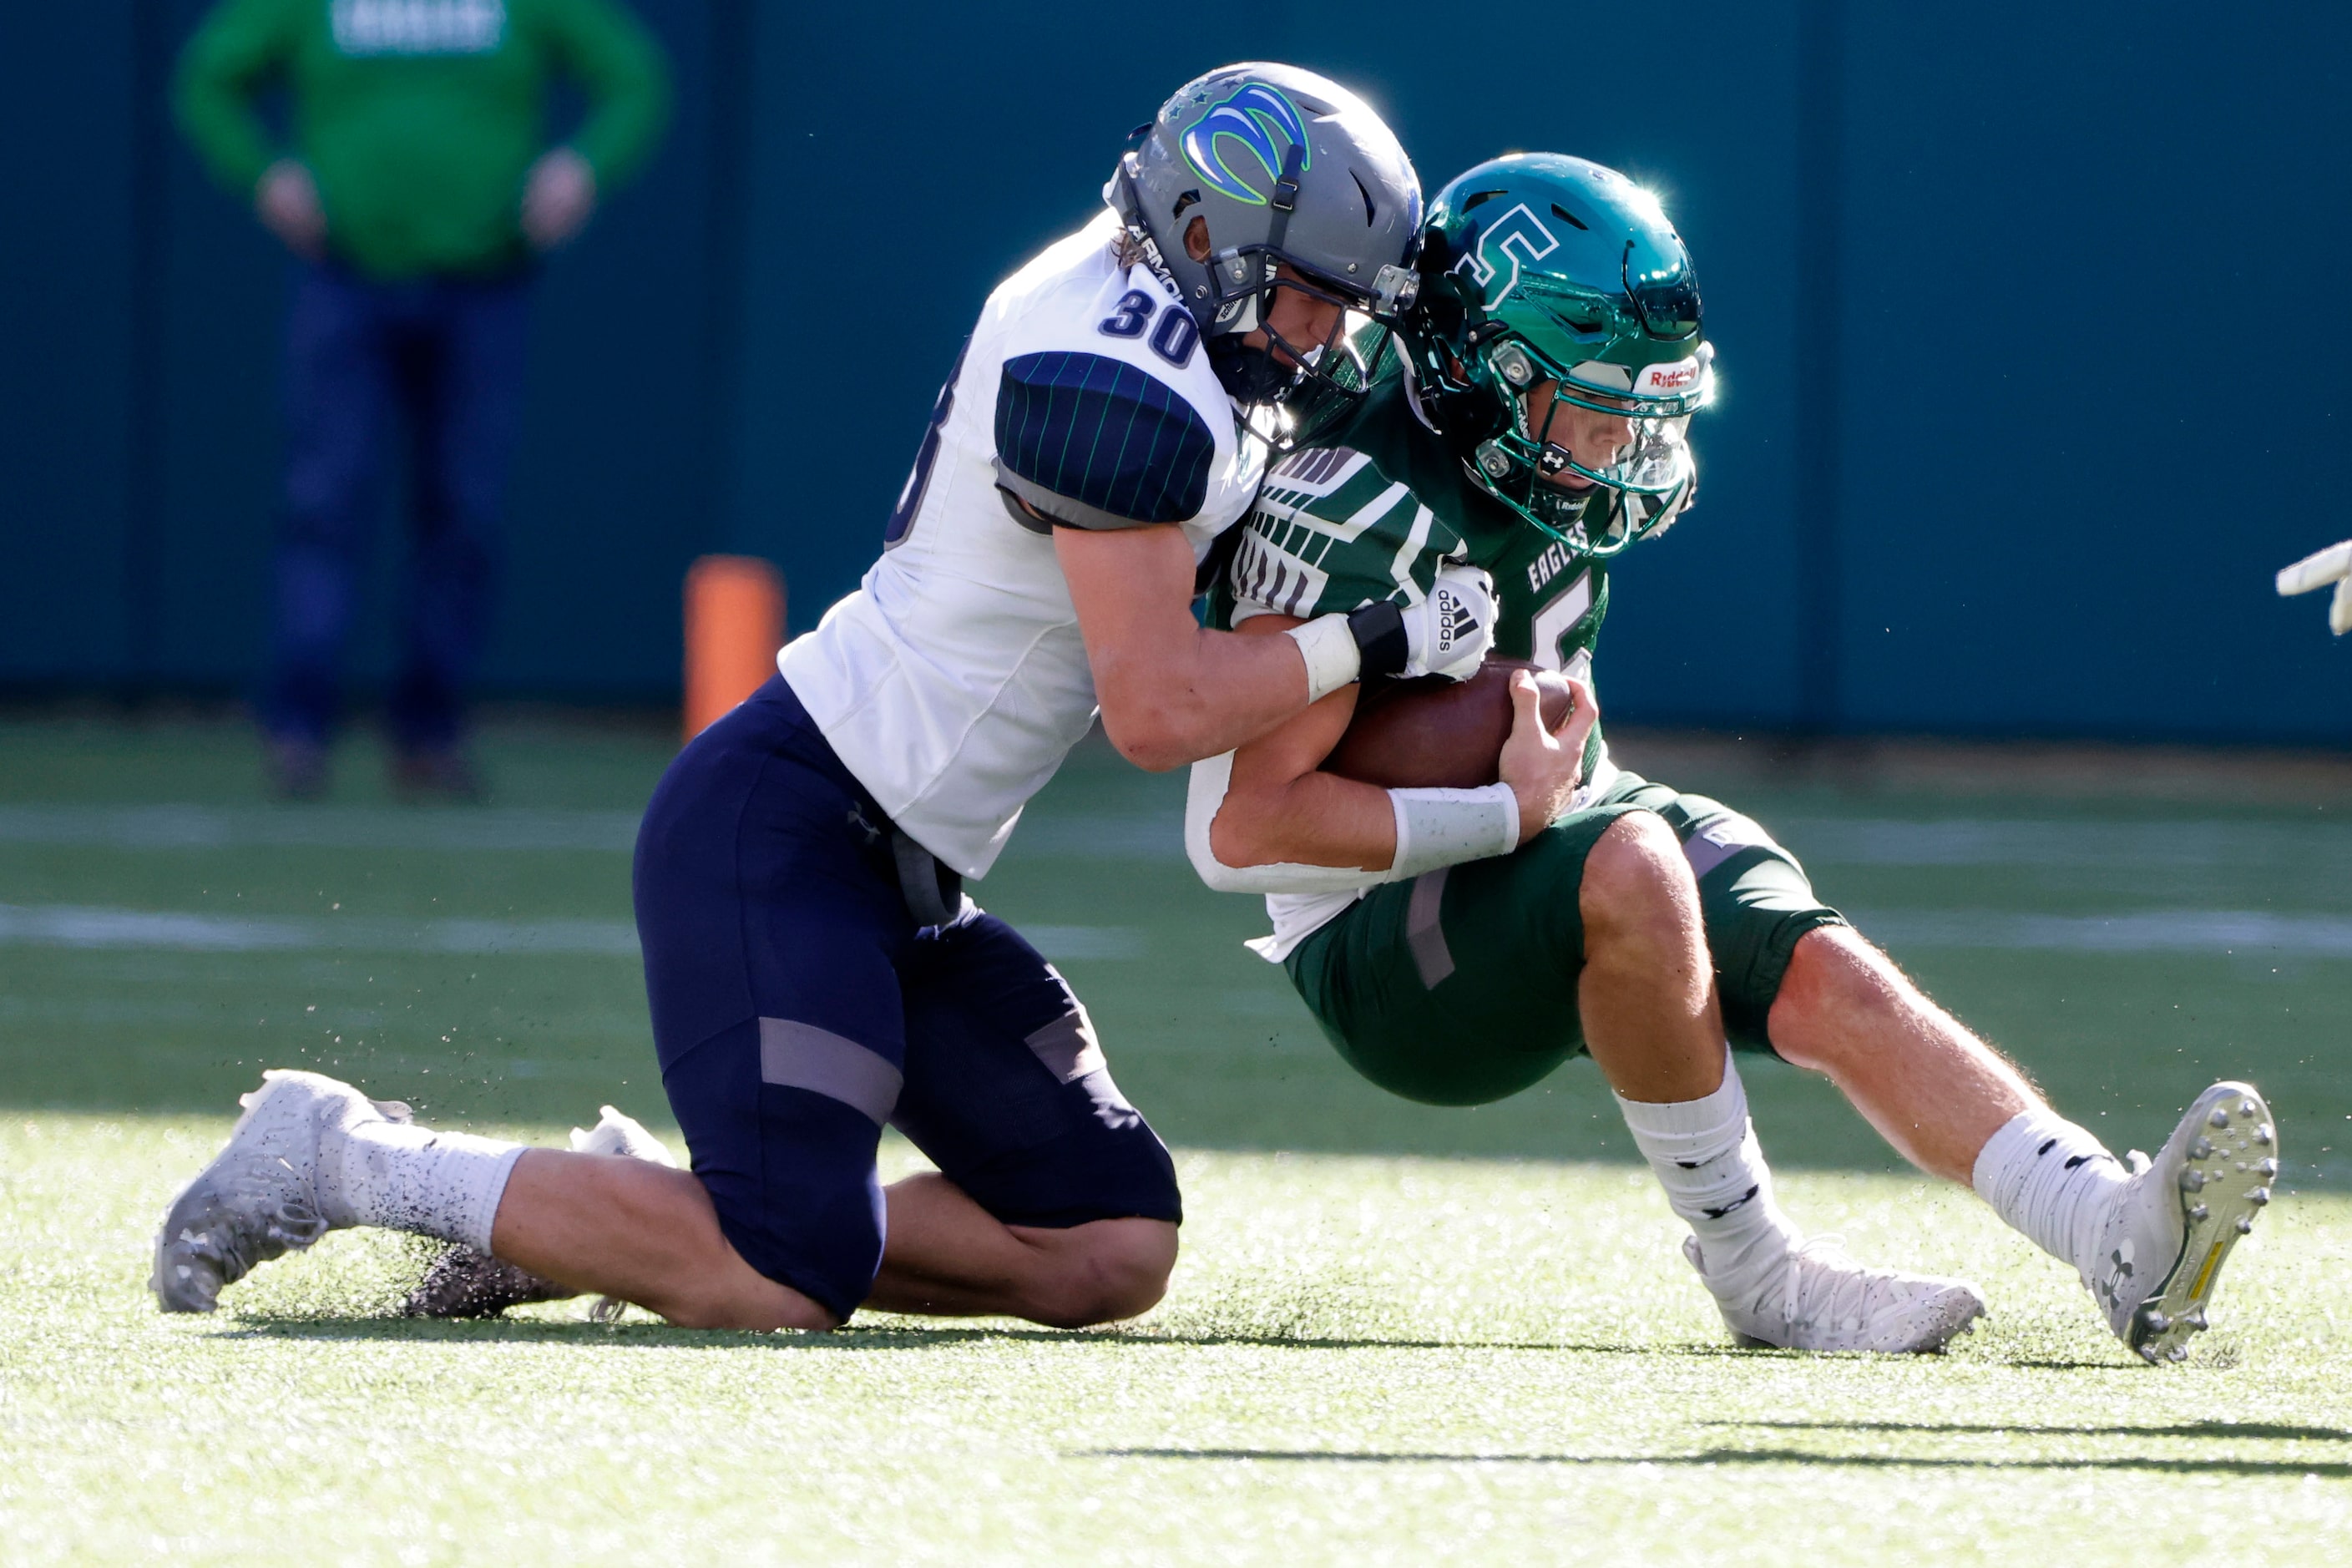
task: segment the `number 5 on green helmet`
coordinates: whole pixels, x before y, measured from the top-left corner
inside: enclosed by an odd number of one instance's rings
[[[1689,418],[1713,393],[1712,348],[1702,339],[1700,298],[1691,257],[1654,196],[1617,172],[1576,157],[1536,153],[1499,158],[1468,170],[1438,192],[1423,230],[1419,301],[1402,330],[1418,394],[1479,487],[1583,557],[1609,556],[1671,519],[1695,483],[1696,468],[1686,439]],[[1595,486],[1653,500],[1640,505],[1590,506]]]

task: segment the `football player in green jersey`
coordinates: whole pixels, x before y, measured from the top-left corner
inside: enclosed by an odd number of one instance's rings
[[[1412,605],[1465,574],[1490,573],[1499,616],[1495,649],[1570,674],[1580,701],[1559,734],[1545,733],[1532,681],[1518,677],[1499,784],[1480,790],[1380,789],[1320,771],[1354,712],[1355,687],[1331,695],[1271,735],[1194,768],[1187,849],[1212,887],[1266,892],[1276,932],[1254,947],[1284,964],[1327,1034],[1359,1071],[1398,1094],[1438,1104],[1479,1104],[1527,1088],[1578,1052],[1594,1057],[1646,1159],[1693,1231],[1685,1253],[1740,1339],[1815,1350],[1937,1349],[1983,1310],[1966,1283],[1864,1268],[1803,1237],[1777,1206],[1727,1043],[1826,1074],[1900,1152],[1931,1173],[1972,1184],[2008,1223],[2078,1270],[2118,1336],[2149,1361],[2183,1359],[2228,1250],[2268,1200],[2276,1136],[2262,1098],[2243,1084],[2218,1083],[2200,1097],[2157,1159],[2123,1162],[2043,1102],[2015,1067],[1939,1009],[1814,892],[1800,864],[1749,817],[1617,768],[1601,737],[1589,677],[1614,556],[1677,519],[1696,483],[1687,423],[1708,399],[1711,363],[1690,256],[1654,197],[1614,172],[1574,158],[1527,153],[1476,166],[1439,193],[1424,230],[1419,302],[1392,357],[1344,424],[1273,468],[1212,606],[1223,624],[1261,634],[1384,598]]]

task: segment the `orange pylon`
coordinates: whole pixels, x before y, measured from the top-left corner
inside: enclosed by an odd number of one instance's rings
[[[684,738],[689,740],[744,700],[776,672],[776,655],[784,639],[785,585],[777,569],[765,560],[748,556],[708,555],[694,561],[685,579]]]

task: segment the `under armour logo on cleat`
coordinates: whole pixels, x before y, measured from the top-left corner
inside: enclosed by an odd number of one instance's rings
[[[2111,1271],[2096,1287],[2095,1293],[2102,1298],[2111,1309],[2123,1300],[2126,1285],[2135,1275],[2133,1258],[2135,1249],[2132,1241],[2126,1240],[2110,1255]]]

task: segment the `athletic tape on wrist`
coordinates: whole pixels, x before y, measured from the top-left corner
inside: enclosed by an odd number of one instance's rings
[[[1381,600],[1361,606],[1346,616],[1348,626],[1359,652],[1359,679],[1402,676],[1411,659],[1412,647],[1401,607],[1391,601]]]
[[[1476,789],[1403,789],[1388,791],[1395,816],[1397,848],[1387,879],[1401,880],[1464,861],[1508,854],[1518,846],[1519,815],[1516,795],[1508,785],[1498,784]]]
[[[1361,665],[1361,654],[1347,616],[1337,613],[1321,616],[1287,629],[1286,634],[1297,642],[1307,665],[1309,703],[1357,680]]]

